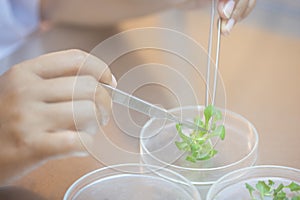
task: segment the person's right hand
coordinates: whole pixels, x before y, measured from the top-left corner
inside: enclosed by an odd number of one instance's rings
[[[111,100],[105,89],[99,86],[99,82],[109,84],[115,87],[115,80],[106,64],[97,58],[80,50],[68,50],[44,55],[39,57],[16,65],[0,77],[0,163],[0,186],[13,178],[17,178],[27,171],[49,159],[64,156],[87,155],[77,135],[77,131],[84,132],[88,132],[92,130],[90,126],[97,126],[97,122],[96,118],[102,123],[106,123],[110,114]],[[85,136],[89,137],[89,132]]]

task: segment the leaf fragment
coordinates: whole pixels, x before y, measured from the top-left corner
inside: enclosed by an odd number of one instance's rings
[[[262,181],[258,181],[254,189],[254,187],[247,183],[245,183],[246,188],[248,189],[251,200],[258,200],[254,197],[254,193],[260,194],[259,195],[261,200],[265,200],[265,197],[270,197],[274,200],[300,200],[300,196],[299,192],[300,188],[298,183],[292,182],[288,185],[283,185],[281,182],[276,188],[275,186],[275,182],[271,180],[268,180],[268,182]],[[289,193],[288,196],[285,189],[289,189],[292,194]]]
[[[252,200],[254,200],[255,199],[253,195],[254,190],[255,192],[255,188],[253,188],[250,184],[246,183],[245,184],[245,185],[249,192]]]
[[[292,182],[287,186],[292,192],[295,191],[300,191],[300,185],[294,182]]]
[[[269,195],[270,190],[271,190],[270,186],[269,186],[263,181],[258,181],[258,183],[256,185],[256,189],[259,191],[261,200],[265,199],[264,198],[264,196]]]

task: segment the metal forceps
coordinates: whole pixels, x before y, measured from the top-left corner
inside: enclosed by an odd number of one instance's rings
[[[188,128],[192,129],[196,129],[204,131],[207,131],[203,128],[199,127],[195,124],[194,123],[187,120],[181,120],[176,116],[164,109],[139,98],[106,84],[101,84],[101,86],[105,88],[109,93],[111,93],[112,102],[119,104],[144,114],[148,116],[153,117],[160,119],[166,119],[179,123]]]
[[[210,92],[209,93],[210,87],[210,79],[212,52],[213,35],[214,31],[215,11],[216,0],[213,0],[212,3],[211,10],[210,29],[209,33],[208,52],[207,70],[206,79],[206,94],[205,105],[208,106],[209,104],[214,105],[215,103],[216,94],[217,88],[218,75],[219,61],[220,53],[221,33],[221,25],[222,21],[221,18],[218,19],[217,24],[217,38],[216,47],[215,64],[215,68],[213,78],[213,85],[211,102],[209,102]]]
[[[219,61],[220,53],[221,33],[221,27],[222,21],[220,17],[217,21],[217,35],[216,48],[215,63],[215,67],[213,77],[213,86],[212,93],[211,102],[209,101],[210,99],[210,78],[212,53],[212,49],[214,28],[215,15],[216,5],[216,0],[212,0],[211,11],[210,27],[208,43],[208,59],[207,64],[206,85],[206,95],[205,104],[206,106],[215,104],[216,95],[218,78]],[[219,140],[219,138],[213,142],[211,139],[209,142],[213,148],[215,147]],[[210,132],[210,130],[207,131]]]

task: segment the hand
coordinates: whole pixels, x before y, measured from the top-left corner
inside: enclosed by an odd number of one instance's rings
[[[89,137],[90,126],[97,125],[94,114],[100,122],[105,123],[109,116],[111,104],[111,100],[105,89],[99,86],[99,82],[109,84],[115,87],[115,81],[109,69],[105,63],[93,56],[79,50],[68,50],[44,55],[34,59],[26,61],[14,66],[2,76],[0,78],[0,152],[0,185],[5,183],[13,178],[16,178],[27,171],[49,159],[64,156],[74,156],[87,155],[78,138],[77,131],[86,132],[86,137]]]
[[[223,35],[228,35],[236,23],[248,16],[255,6],[256,2],[256,0],[218,0],[217,3],[217,7],[220,18],[221,16],[222,22],[221,31]],[[188,8],[188,9],[208,6],[215,0],[186,0],[184,3],[180,4],[181,9],[182,8]]]
[[[232,29],[235,24],[246,17],[253,9],[256,3],[256,0],[219,0],[218,5],[218,10],[219,14],[222,19],[222,23],[221,30],[224,35],[228,35]]]

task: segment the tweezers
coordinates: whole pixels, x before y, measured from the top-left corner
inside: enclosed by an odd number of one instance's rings
[[[210,29],[209,33],[208,52],[207,68],[206,81],[206,94],[205,105],[208,106],[209,104],[214,105],[215,103],[216,94],[217,88],[218,75],[219,61],[220,53],[221,33],[221,28],[222,22],[221,18],[218,19],[217,26],[217,38],[216,47],[215,64],[215,68],[213,78],[214,80],[213,85],[211,102],[209,102],[210,86],[210,72],[211,68],[212,50],[213,37],[214,29],[215,9],[216,5],[216,0],[212,0],[211,10]]]
[[[172,114],[165,109],[150,103],[135,96],[127,93],[123,91],[106,84],[99,84],[103,87],[110,93],[112,101],[113,102],[118,104],[129,108],[144,114],[152,118],[162,119],[166,119],[180,124],[183,126],[196,130],[207,131],[207,130],[203,128],[198,126],[192,122],[187,120],[181,120],[176,116]]]

